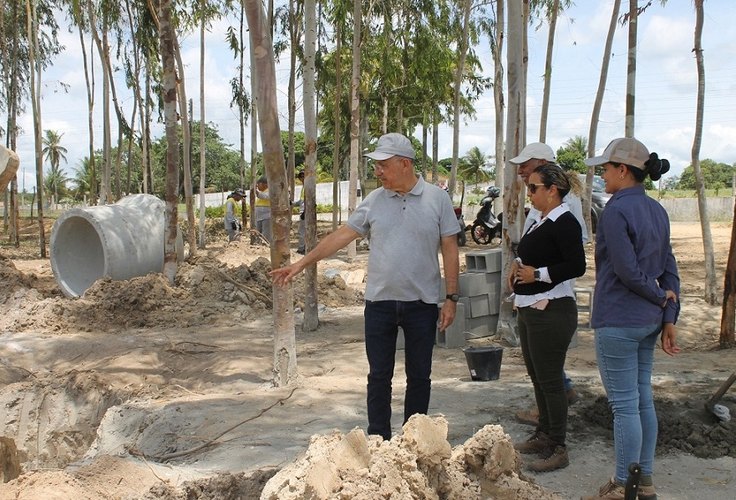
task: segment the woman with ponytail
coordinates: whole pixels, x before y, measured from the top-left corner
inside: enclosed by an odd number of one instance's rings
[[[591,499],[623,499],[630,463],[638,463],[641,468],[641,478],[637,496],[639,500],[655,500],[657,496],[652,480],[657,431],[657,419],[653,402],[651,379],[655,345],[661,335],[661,348],[670,356],[678,352],[675,325],[679,312],[680,282],[675,259],[670,244],[670,227],[668,215],[661,205],[646,194],[642,183],[648,175],[654,182],[669,170],[669,162],[652,153],[639,141],[633,138],[620,138],[612,141],[601,155],[584,161],[589,166],[602,166],[606,192],[612,194],[602,214],[597,228],[595,254],[596,278],[592,318],[599,371],[614,418],[615,475]]]

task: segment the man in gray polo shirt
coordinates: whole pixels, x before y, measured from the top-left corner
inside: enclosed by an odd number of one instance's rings
[[[380,137],[375,151],[364,155],[374,160],[374,172],[383,185],[369,194],[350,216],[346,224],[327,236],[311,251],[300,260],[288,266],[272,271],[274,283],[282,287],[306,267],[333,254],[353,240],[370,234],[370,248],[365,296],[365,340],[369,369],[367,391],[368,433],[391,439],[391,397],[398,327],[404,331],[407,386],[404,405],[404,422],[415,413],[427,413],[430,398],[432,354],[437,326],[442,330],[450,326],[456,314],[459,262],[456,233],[460,230],[450,199],[445,191],[429,183],[414,172],[415,151],[408,138],[398,133],[390,133]],[[447,297],[440,297],[441,280],[438,252],[442,254]],[[443,301],[443,307],[438,311],[438,304]]]

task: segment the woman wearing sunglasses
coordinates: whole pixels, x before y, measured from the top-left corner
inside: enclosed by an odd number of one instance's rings
[[[539,423],[533,435],[526,441],[516,444],[515,448],[522,454],[536,454],[539,458],[528,464],[529,469],[540,473],[566,467],[569,463],[565,440],[566,434],[568,405],[563,379],[563,368],[568,346],[577,326],[577,308],[570,280],[584,274],[586,266],[581,227],[563,199],[572,186],[567,175],[559,166],[547,164],[534,169],[527,185],[532,206],[541,212],[541,220],[526,231],[518,245],[518,257],[509,274],[509,285],[515,292],[515,306],[518,312],[519,337],[524,361],[533,385],[539,416]]]

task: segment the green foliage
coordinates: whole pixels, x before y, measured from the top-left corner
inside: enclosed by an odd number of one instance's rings
[[[564,170],[570,170],[582,173],[587,173],[587,167],[584,163],[587,153],[587,139],[582,136],[576,136],[567,140],[564,146],[560,147],[556,153],[556,163],[561,166]]]
[[[717,190],[729,187],[732,187],[733,180],[733,176],[736,171],[736,165],[728,165],[724,163],[718,163],[710,159],[705,159],[700,162],[700,168],[703,176],[704,186],[707,189],[713,189]],[[694,170],[692,164],[684,169],[676,188],[694,190],[696,187]]]

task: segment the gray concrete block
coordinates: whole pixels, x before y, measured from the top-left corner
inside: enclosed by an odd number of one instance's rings
[[[444,332],[437,329],[435,342],[438,347],[449,348],[454,348],[461,347],[465,345],[466,313],[464,304],[458,302],[456,315],[452,324]]]
[[[467,272],[471,273],[478,272],[482,273],[495,272],[500,272],[502,268],[501,263],[501,248],[494,248],[480,251],[468,252],[465,256]]]
[[[489,292],[489,279],[485,273],[461,273],[459,276],[459,295],[466,297],[470,297]]]
[[[498,322],[498,315],[491,315],[475,318],[466,318],[466,339],[481,338],[495,335]]]

